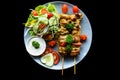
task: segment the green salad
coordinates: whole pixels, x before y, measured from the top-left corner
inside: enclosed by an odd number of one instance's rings
[[[30,14],[26,23],[25,22],[25,27],[30,28],[29,30],[29,34],[32,36],[38,35],[43,36],[45,34],[52,34],[53,38],[54,36],[58,31],[59,22],[58,24],[59,20],[59,18],[58,13],[54,4],[48,3],[48,5],[47,6],[43,5],[39,5],[33,9],[32,10]]]

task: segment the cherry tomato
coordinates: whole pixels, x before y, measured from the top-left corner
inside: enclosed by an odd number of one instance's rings
[[[56,51],[52,51],[52,52],[54,59],[54,63],[55,65],[58,64],[59,60],[60,62],[60,57],[58,53]]]
[[[68,5],[67,4],[63,4],[62,7],[62,11],[63,13],[67,13],[68,11]]]
[[[80,41],[82,42],[86,40],[87,39],[87,35],[83,34],[81,35],[80,36]]]
[[[32,10],[32,15],[34,16],[38,16],[38,12],[36,10]]]
[[[47,14],[49,12],[45,9],[42,9],[41,12],[41,14]]]
[[[60,42],[60,46],[65,47],[66,46],[66,42]]]
[[[77,6],[73,6],[72,10],[73,10],[74,13],[78,13],[79,10]]]
[[[50,47],[54,47],[56,45],[56,41],[54,40],[52,40],[48,42],[48,44]]]
[[[54,15],[52,13],[48,13],[47,19],[48,17],[48,19],[52,17]]]

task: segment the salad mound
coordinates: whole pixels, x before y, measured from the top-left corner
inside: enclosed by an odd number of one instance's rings
[[[53,35],[52,36],[52,38],[54,38],[58,31],[59,21],[59,16],[57,10],[58,9],[56,9],[54,4],[48,3],[48,5],[47,6],[43,5],[39,5],[36,7],[34,8],[36,9],[30,9],[32,10],[30,14],[26,23],[25,22],[25,27],[28,27],[29,29],[29,34],[32,36],[38,35],[42,37],[43,36],[49,34]]]

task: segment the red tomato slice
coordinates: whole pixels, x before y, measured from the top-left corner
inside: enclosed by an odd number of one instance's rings
[[[62,7],[62,11],[63,13],[67,13],[68,11],[68,5],[67,4],[63,4]]]
[[[54,50],[51,48],[46,48],[46,51],[50,53]]]
[[[47,54],[52,52],[53,51],[52,48],[46,48],[46,49],[42,55],[40,56],[43,56]]]
[[[73,10],[74,13],[78,13],[79,10],[77,6],[73,6],[72,10]]]
[[[60,58],[59,54],[55,51],[52,51],[52,52],[54,59],[54,63],[55,65],[59,63],[60,59]]]
[[[42,9],[41,12],[41,14],[48,14],[48,11],[46,9]]]
[[[36,10],[32,10],[32,15],[34,16],[38,16],[38,12]]]

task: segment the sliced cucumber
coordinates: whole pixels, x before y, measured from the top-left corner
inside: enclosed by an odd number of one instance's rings
[[[42,59],[40,59],[43,64],[46,64],[44,65],[51,67],[49,66],[53,66],[54,62],[54,58],[52,54],[53,53],[49,53],[44,56],[40,58]]]

